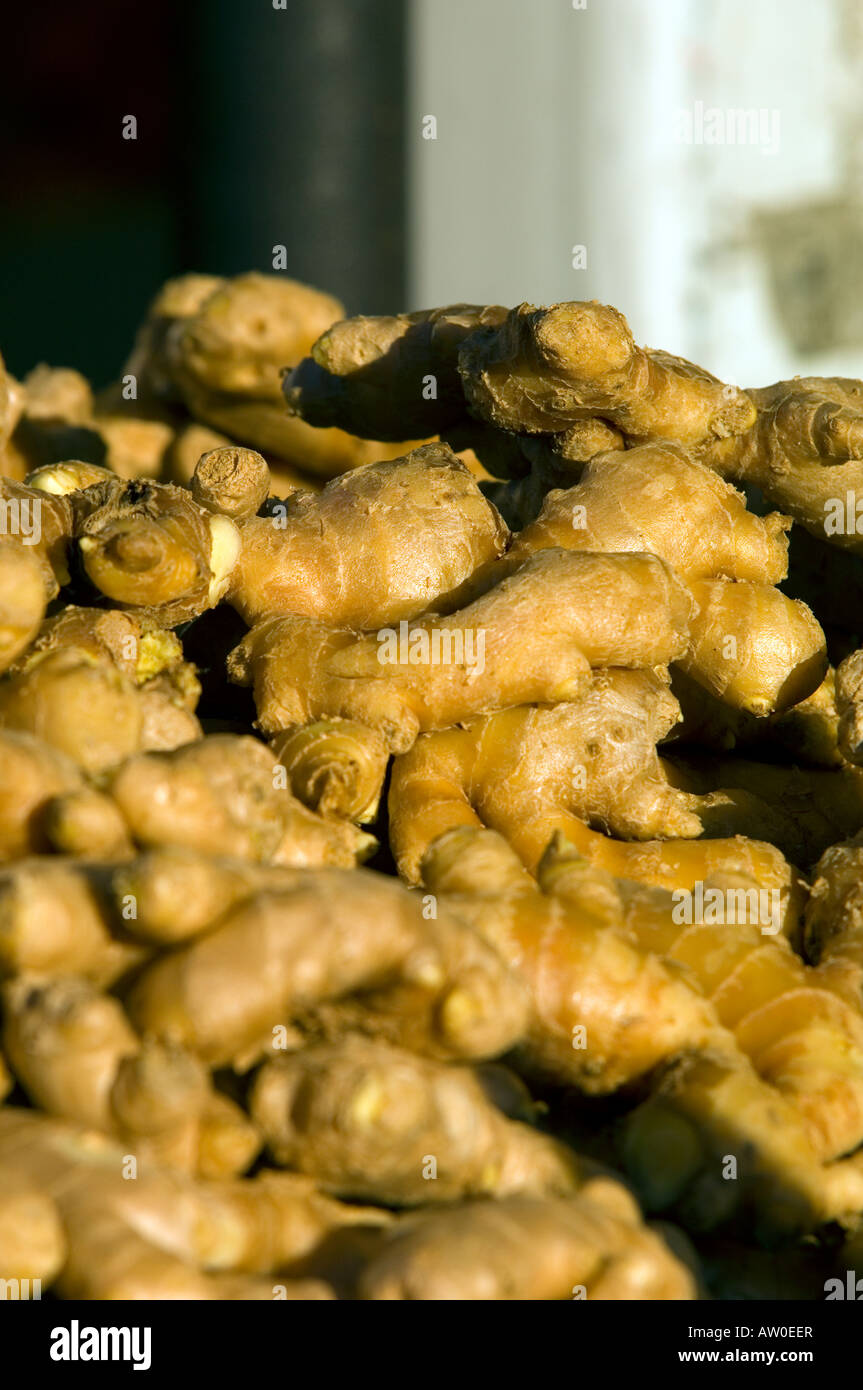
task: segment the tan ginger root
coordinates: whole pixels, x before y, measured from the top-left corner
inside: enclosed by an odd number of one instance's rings
[[[42,571],[38,561],[23,548],[0,540],[0,673],[8,669],[34,639],[45,612],[46,594]]]
[[[172,697],[170,684],[164,693],[157,686],[145,693],[116,667],[76,647],[64,647],[35,656],[23,670],[0,682],[0,727],[34,734],[72,759],[87,775],[98,776],[111,770],[136,753],[150,748],[171,749],[201,738],[202,731],[193,713]]]
[[[689,586],[695,605],[690,624],[691,645],[679,664],[698,684],[725,703],[761,716],[785,710],[813,693],[825,675],[827,663],[825,637],[808,607],[773,588],[787,573],[787,518],[774,514],[762,519],[747,512],[743,497],[675,445],[655,443],[600,456],[588,464],[578,485],[549,493],[536,520],[518,534],[503,564],[512,567],[539,549],[559,545],[567,549],[612,552],[648,551],[667,561]]]
[[[498,836],[462,829],[435,841],[424,860],[424,883],[497,945],[530,985],[534,1020],[520,1054],[525,1065],[589,1092],[612,1089],[680,1056],[649,1102],[633,1115],[625,1149],[628,1165],[653,1209],[677,1204],[696,1225],[721,1224],[743,1203],[760,1207],[765,1229],[812,1225],[850,1212],[861,1194],[841,1190],[842,1165],[828,1165],[858,1144],[863,1131],[863,1022],[857,1009],[840,1000],[829,979],[803,965],[778,934],[778,913],[764,912],[754,880],[740,873],[710,880],[728,905],[716,925],[687,924],[672,893],[614,880],[559,843],[542,861],[539,893]],[[741,1164],[741,1187],[722,1179],[722,1156],[731,1153]]]
[[[458,304],[435,310],[381,317],[359,316],[334,323],[313,344],[310,355],[285,379],[284,388],[289,408],[313,426],[336,426],[366,438],[401,439],[405,429],[415,435],[436,434],[462,419],[466,408],[458,370],[459,347],[478,328],[500,325],[508,312],[499,306],[486,307]]]
[[[549,706],[517,706],[418,741],[409,755],[396,760],[390,802],[390,828],[399,871],[414,882],[420,865],[414,853],[405,853],[415,814],[422,818],[424,831],[431,828],[437,806],[445,820],[452,812],[451,801],[460,784],[482,822],[494,825],[511,811],[513,824],[521,817],[531,842],[544,847],[553,834],[560,816],[575,816],[596,828],[624,839],[645,840],[662,837],[697,837],[702,832],[692,798],[668,785],[654,747],[674,725],[679,713],[665,679],[655,671],[601,670],[593,673],[586,689],[574,699]],[[436,776],[439,790],[422,804]]]
[[[636,551],[652,553],[667,561],[684,580],[727,578],[774,585],[786,577],[789,519],[774,512],[763,518],[748,512],[743,495],[674,443],[650,443],[616,453],[599,455],[586,464],[577,485],[547,493],[539,517],[516,535],[510,554],[515,562],[540,549],[561,546],[567,549],[611,552]]]
[[[850,762],[858,765],[863,764],[863,650],[857,650],[844,659],[836,671],[836,706],[838,717],[838,742],[842,756]]]
[[[449,1209],[403,1218],[360,1277],[360,1298],[375,1300],[560,1300],[578,1298],[593,1300],[670,1300],[696,1298],[694,1277],[658,1237],[643,1224],[636,1204],[619,1182],[597,1177],[574,1198],[543,1199],[520,1196],[458,1204]]]
[[[713,441],[699,451],[703,461],[726,477],[756,485],[771,504],[779,506],[815,536],[857,553],[863,552],[856,500],[863,492],[863,383],[849,378],[802,377],[747,391],[757,411],[757,417],[745,433],[737,432],[738,437]]]
[[[314,346],[311,357],[285,383],[289,405],[306,419],[318,423],[338,423],[362,433],[391,433],[402,414],[413,423],[426,422],[436,431],[458,422],[466,410],[497,428],[520,434],[559,434],[594,417],[622,431],[633,442],[662,437],[686,444],[743,432],[755,420],[755,407],[746,395],[682,359],[636,347],[625,319],[616,310],[593,302],[573,302],[539,310],[524,304],[508,313],[499,307],[459,306],[392,318],[358,318],[335,325]],[[600,448],[613,447],[615,435],[608,429],[592,433]],[[423,401],[430,376],[437,380],[437,400]],[[460,400],[455,378],[456,353],[464,400]],[[574,454],[585,452],[576,441]]]
[[[77,529],[77,543],[84,569],[93,586],[115,605],[166,627],[175,626],[214,606],[224,596],[240,550],[240,539],[236,528],[226,516],[208,514],[193,501],[188,491],[171,485],[133,482],[123,486],[115,484],[77,494],[81,515]]]
[[[40,1191],[22,1175],[14,1175],[0,1166],[0,1281],[20,1281],[19,1296],[26,1299],[31,1291],[34,1297],[40,1296],[42,1285],[47,1289],[54,1280],[65,1262],[67,1251],[63,1228],[58,1209],[51,1197]],[[38,1293],[24,1281],[37,1281]]]
[[[372,464],[332,481],[320,494],[297,493],[269,516],[251,517],[241,525],[241,550],[227,598],[250,626],[273,615],[298,614],[366,629],[416,616],[459,589],[479,567],[501,555],[510,537],[507,529],[464,465],[443,445],[431,444],[393,461]]]
[[[432,1056],[478,1058],[500,1054],[521,1036],[527,1014],[522,986],[478,935],[445,912],[427,921],[419,900],[393,881],[367,872],[321,869],[298,872],[294,886],[260,893],[232,907],[209,932],[147,966],[126,996],[130,1018],[141,1033],[190,1048],[210,1065],[249,1066],[277,1044],[278,1033],[303,1013],[350,995],[364,996],[367,1025],[372,1033],[389,1026],[392,1040]]]
[[[786,710],[812,695],[823,681],[828,665],[825,635],[810,609],[800,601],[787,598],[781,591],[768,585],[720,580],[694,580],[688,586],[698,607],[691,623],[691,648],[679,663],[682,670],[722,702],[761,717]]]
[[[763,886],[781,894],[783,920],[790,931],[800,910],[797,874],[773,845],[750,839],[651,838],[700,835],[699,798],[671,787],[655,756],[654,739],[673,720],[674,704],[661,680],[652,673],[597,672],[585,694],[555,709],[515,708],[468,722],[465,726],[422,736],[394,764],[389,797],[390,842],[399,872],[410,882],[417,882],[422,856],[438,835],[460,826],[492,828],[505,838],[531,872],[535,872],[553,834],[560,832],[593,864],[621,877],[673,889],[686,889],[724,869],[747,871]],[[641,842],[608,838],[603,828]]]
[[[342,818],[362,824],[375,820],[390,755],[385,742],[376,730],[352,720],[320,720],[307,725],[284,731],[270,741],[271,751],[285,769],[291,791],[304,805],[326,817]]]
[[[118,1002],[81,978],[69,977],[47,981],[26,975],[7,984],[4,993],[3,1045],[17,1078],[37,1106],[49,1114],[118,1136],[134,1151],[140,1162],[161,1164],[209,1177],[232,1176],[246,1170],[260,1148],[259,1134],[238,1105],[213,1090],[205,1068],[195,1057],[178,1049],[138,1040]]]
[[[819,965],[845,995],[863,1006],[863,833],[827,849],[817,864],[805,915],[804,942],[808,958]]]
[[[344,312],[340,303],[319,291],[280,276],[249,273],[215,286],[189,313],[177,314],[163,339],[167,377],[189,411],[197,419],[224,432],[238,442],[259,449],[311,473],[329,477],[366,462],[393,456],[393,447],[377,442],[368,443],[338,429],[318,430],[287,414],[281,391],[281,372],[299,363],[319,335]]]
[[[686,650],[691,601],[685,588],[662,561],[647,555],[599,555],[550,550],[534,554],[516,571],[471,604],[448,617],[423,619],[403,627],[363,636],[302,618],[277,619],[257,626],[229,658],[229,674],[237,683],[254,685],[259,728],[268,733],[321,719],[353,719],[379,731],[392,752],[404,752],[422,730],[445,728],[475,713],[527,702],[572,699],[585,685],[592,666],[648,667],[673,660]]]
[[[459,369],[470,410],[496,427],[529,434],[556,433],[589,416],[599,416],[616,426],[634,443],[663,437],[686,445],[742,433],[756,418],[753,404],[742,390],[724,385],[701,368],[667,353],[636,348],[627,322],[616,309],[591,301],[558,304],[543,310],[524,304],[511,311],[502,325],[477,332],[465,341],[459,353]]]
[[[143,625],[132,613],[70,606],[43,623],[33,644],[14,666],[11,679],[0,684],[0,724],[31,731],[68,754],[89,774],[101,773],[138,751],[168,751],[203,736],[194,712],[201,690],[194,667],[183,660],[182,644],[172,632]],[[104,853],[101,833],[91,853]]]
[[[342,1205],[318,1192],[308,1178],[271,1172],[250,1180],[200,1182],[168,1170],[141,1173],[135,1181],[125,1180],[123,1147],[109,1138],[26,1111],[7,1108],[0,1112],[0,1169],[6,1182],[26,1182],[57,1207],[67,1245],[66,1257],[53,1287],[62,1298],[97,1300],[330,1298],[333,1291],[320,1281],[282,1276],[281,1271],[299,1268],[329,1235],[352,1225],[385,1224],[384,1214]]]
[[[46,813],[53,798],[79,792],[84,786],[82,774],[70,759],[31,735],[0,729],[0,762],[4,771],[0,784],[0,862],[32,853],[47,851],[50,845],[45,826]]]
[[[522,1123],[507,1118],[488,1097],[477,1074],[469,1068],[446,1065],[381,1043],[353,1038],[342,1044],[316,1046],[266,1064],[255,1079],[249,1110],[265,1136],[270,1151],[279,1164],[313,1176],[325,1190],[352,1199],[408,1206],[451,1201],[468,1196],[549,1195],[570,1193],[580,1184],[576,1157],[562,1144]]]
[[[13,482],[7,478],[0,478],[0,509],[4,522],[4,545],[16,551],[22,549],[38,563],[44,586],[46,601],[56,597],[61,586],[69,581],[68,551],[73,531],[73,510],[67,498],[51,495],[40,489]]]
[[[264,745],[247,736],[213,735],[168,753],[142,754],[128,759],[113,775],[106,789],[120,810],[134,841],[144,848],[175,845],[208,853],[217,848],[225,855],[262,862],[276,862],[301,867],[328,864],[350,866],[373,849],[375,840],[346,822],[324,820],[300,804],[289,792],[285,769]]]
[[[29,858],[0,870],[0,978],[29,974],[47,976],[79,974],[99,985],[110,985],[148,954],[140,945],[113,937],[110,909],[97,879],[66,859]]]

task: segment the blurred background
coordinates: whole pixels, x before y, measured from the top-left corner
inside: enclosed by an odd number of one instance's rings
[[[14,374],[25,374],[38,360],[79,367],[100,386],[117,374],[148,301],[165,277],[191,269],[223,274],[274,268],[274,248],[284,247],[284,273],[335,292],[351,311],[384,312],[462,300],[511,304],[597,297],[622,308],[640,342],[680,353],[747,387],[804,372],[863,374],[863,304],[857,291],[863,262],[863,9],[858,0],[455,0],[154,0],[126,8],[110,0],[47,0],[15,11],[0,95],[4,206],[0,230],[0,345]]]

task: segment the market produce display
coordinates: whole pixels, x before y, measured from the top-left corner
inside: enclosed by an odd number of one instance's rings
[[[863,557],[857,528],[837,525],[863,469],[863,382],[807,378],[744,390],[666,352],[639,347],[618,310],[592,302],[542,308],[458,305],[388,318],[347,318],[332,297],[277,275],[184,276],[158,293],[116,383],[98,392],[73,368],[39,365],[20,383],[0,368],[0,1274],[70,1299],[625,1300],[822,1297],[829,1281],[863,1273],[863,757]]]

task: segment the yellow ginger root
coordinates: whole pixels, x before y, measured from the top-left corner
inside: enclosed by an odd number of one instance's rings
[[[691,621],[691,648],[679,663],[682,670],[721,701],[759,716],[785,711],[813,694],[823,681],[828,665],[825,635],[806,604],[788,598],[776,588],[763,584],[719,580],[690,580],[689,587],[698,607]]]
[[[270,490],[270,472],[265,459],[253,450],[235,447],[214,449],[201,455],[190,480],[192,494],[196,502],[207,511],[224,515],[237,523],[256,514],[268,497]]]
[[[863,383],[849,378],[801,377],[746,391],[758,412],[753,424],[737,437],[712,442],[699,451],[704,461],[724,476],[756,485],[771,504],[779,506],[815,536],[857,553],[863,552],[856,499],[863,494]]]
[[[82,774],[70,759],[31,735],[0,729],[0,763],[4,771],[0,783],[0,861],[47,850],[50,846],[45,825],[46,812],[53,798],[80,791],[84,787]]]
[[[500,952],[527,985],[532,1005],[529,1026],[516,1057],[521,1068],[590,1094],[607,1094],[648,1075],[657,1065],[690,1046],[734,1046],[708,1003],[680,972],[636,945],[625,930],[622,907],[613,880],[589,870],[583,876],[578,900],[541,890],[500,836],[488,831],[459,829],[436,839],[423,862],[423,885],[450,910],[472,924]]]
[[[84,569],[94,587],[114,604],[168,628],[176,625],[215,605],[224,595],[239,553],[240,539],[236,528],[227,517],[211,515],[193,501],[188,491],[168,484],[134,482],[123,486],[116,484],[78,494],[82,511],[77,543]]]
[[[180,1050],[138,1040],[118,1002],[81,978],[69,977],[47,981],[24,975],[5,988],[3,1044],[16,1076],[35,1104],[47,1113],[115,1135],[131,1147],[141,1162],[163,1164],[205,1176],[231,1176],[247,1169],[261,1147],[258,1133],[238,1105],[213,1091],[205,1068],[197,1058]],[[219,1126],[219,1167],[214,1169],[209,1114]]]
[[[127,1157],[115,1140],[25,1110],[0,1110],[0,1169],[5,1181],[26,1182],[57,1206],[67,1246],[66,1257],[53,1287],[62,1298],[97,1300],[326,1298],[333,1297],[329,1287],[316,1280],[285,1280],[279,1271],[300,1266],[330,1234],[352,1225],[380,1224],[387,1219],[381,1214],[342,1205],[318,1192],[310,1180],[290,1174],[268,1173],[251,1180],[202,1182],[168,1170],[146,1171],[130,1182],[123,1173]]]
[[[701,368],[667,353],[636,348],[627,322],[616,309],[592,301],[563,303],[539,310],[525,303],[512,311],[500,326],[487,328],[469,336],[459,352],[459,370],[471,412],[498,428],[529,434],[556,433],[585,418],[597,415],[617,426],[633,443],[662,438],[687,444],[739,434],[753,423],[756,411],[744,391],[723,384]]]
[[[863,1006],[863,832],[842,843],[838,843],[827,849],[816,866],[804,920],[804,943],[808,958],[820,965],[822,973],[828,976],[845,996]]]
[[[520,1196],[460,1203],[448,1209],[402,1218],[361,1276],[359,1297],[369,1300],[506,1300],[675,1300],[697,1298],[695,1282],[688,1268],[668,1249],[661,1238],[644,1225],[637,1206],[624,1187],[609,1178],[596,1178],[574,1198],[535,1198]]]
[[[645,840],[662,837],[697,837],[702,832],[692,797],[671,787],[658,761],[655,746],[674,725],[679,714],[665,677],[653,670],[627,671],[617,669],[594,672],[585,691],[571,700],[550,706],[518,706],[417,741],[412,750],[395,763],[390,801],[390,828],[399,871],[415,882],[420,861],[407,845],[421,846],[414,834],[415,816],[422,817],[422,835],[432,826],[437,807],[444,818],[452,814],[454,796],[466,797],[481,821],[495,827],[502,817],[511,823],[521,819],[532,843],[545,845],[562,817],[576,816],[596,829],[627,839]]]
[[[167,281],[161,288],[149,307],[144,321],[138,331],[132,352],[124,368],[124,375],[134,376],[140,396],[176,401],[179,395],[171,376],[171,367],[168,353],[170,342],[182,321],[194,316],[215,291],[224,286],[225,282],[221,277],[192,273]]]
[[[174,422],[170,415],[145,397],[128,399],[121,384],[102,393],[95,400],[88,381],[74,370],[42,365],[29,374],[24,383],[26,398],[23,414],[9,447],[30,474],[65,468],[71,459],[78,468],[104,469],[127,479],[158,475],[174,435]]]
[[[506,527],[463,464],[443,445],[431,444],[393,461],[372,464],[331,482],[320,494],[297,493],[269,516],[251,517],[241,525],[241,550],[227,598],[250,626],[273,615],[298,614],[366,629],[418,615],[464,584],[476,569],[501,555],[510,537]]]
[[[384,740],[376,730],[351,720],[321,720],[311,724],[284,731],[271,740],[270,747],[279,764],[285,768],[291,791],[303,804],[325,816],[347,819],[362,824],[373,821],[377,815],[380,796],[390,756]]]
[[[593,459],[576,486],[548,493],[538,518],[518,534],[502,565],[509,568],[540,549],[558,545],[570,550],[616,552],[648,551],[664,559],[689,586],[696,604],[690,621],[691,646],[679,664],[700,685],[728,704],[762,716],[788,707],[810,695],[823,678],[827,663],[824,635],[808,608],[771,587],[787,574],[787,519],[775,514],[763,519],[747,512],[743,497],[674,444],[652,443]]]
[[[137,845],[147,848],[170,845],[210,852],[217,848],[227,856],[295,865],[300,867],[330,864],[349,866],[372,850],[376,841],[349,823],[323,819],[301,805],[289,792],[285,770],[266,746],[251,737],[216,734],[169,752],[133,755],[113,773],[107,787]]]
[[[45,612],[46,594],[42,571],[37,559],[20,546],[12,545],[3,540],[0,544],[0,673],[8,669],[35,638]]]
[[[438,835],[460,826],[494,829],[505,838],[529,870],[534,873],[553,834],[560,831],[592,863],[617,876],[673,889],[686,889],[724,869],[747,871],[763,886],[781,894],[783,921],[790,931],[800,910],[796,873],[773,845],[739,836],[727,839],[650,838],[656,836],[699,836],[698,798],[670,787],[658,766],[652,742],[672,709],[663,683],[653,674],[601,672],[583,697],[557,709],[512,709],[469,722],[465,727],[422,736],[394,764],[389,797],[389,838],[399,872],[410,882],[416,882],[424,853]],[[613,833],[640,837],[640,843],[609,838],[593,825],[608,827]]]
[[[266,733],[322,719],[352,719],[378,730],[392,752],[404,752],[422,730],[441,729],[480,712],[528,702],[572,699],[584,687],[592,665],[649,666],[666,663],[685,652],[691,603],[687,590],[662,561],[647,555],[602,555],[541,551],[471,604],[446,618],[430,618],[364,636],[302,618],[275,619],[254,629],[228,659],[229,674],[238,684],[253,684],[260,728]]]
[[[182,645],[174,633],[142,624],[132,613],[67,605],[60,613],[42,623],[35,641],[13,669],[16,674],[30,672],[46,653],[73,648],[77,650],[79,674],[86,675],[86,659],[111,664],[123,679],[113,687],[125,690],[129,680],[137,687],[135,702],[140,720],[140,740],[131,750],[166,751],[201,737],[201,730],[194,713],[201,690],[194,666],[184,661]],[[66,737],[76,742],[73,731],[61,731],[61,746]],[[94,719],[93,712],[85,712],[85,721]],[[48,731],[44,724],[40,733],[46,738]],[[28,710],[24,716],[30,720],[35,716]],[[99,679],[90,672],[90,684]],[[106,684],[110,677],[100,677]],[[68,672],[69,664],[60,668]]]
[[[470,1196],[549,1195],[571,1193],[580,1184],[576,1156],[556,1140],[505,1116],[487,1095],[478,1075],[470,1068],[446,1065],[381,1043],[352,1038],[341,1044],[317,1046],[266,1064],[255,1079],[249,1110],[265,1136],[270,1151],[278,1164],[311,1175],[326,1190],[350,1199],[408,1206],[451,1201]]]
[[[23,859],[0,870],[0,978],[29,974],[47,976],[79,974],[99,985],[110,985],[148,954],[141,946],[112,936],[110,911],[98,879],[67,859],[35,858]]]
[[[126,997],[130,1018],[141,1033],[188,1047],[210,1065],[249,1066],[276,1044],[277,1034],[299,1016],[323,1004],[366,992],[370,1030],[375,1030],[378,1001],[398,1039],[415,1050],[446,1058],[494,1056],[519,1039],[527,1016],[523,989],[491,947],[448,913],[426,921],[420,901],[395,882],[365,871],[299,870],[293,887],[260,893],[232,907],[210,931],[146,967]]]
[[[14,1174],[0,1166],[0,1281],[19,1281],[19,1298],[40,1297],[42,1285],[47,1289],[57,1276],[67,1257],[66,1241],[58,1209],[52,1198],[30,1183],[25,1175]],[[32,1281],[38,1281],[34,1289]]]
[[[599,455],[586,465],[576,486],[549,492],[537,519],[517,534],[509,556],[516,560],[547,547],[610,552],[631,551],[650,552],[665,560],[685,580],[725,578],[775,585],[787,574],[787,537],[791,520],[774,512],[763,519],[747,511],[744,496],[673,443],[650,443],[617,453]]]
[[[731,875],[700,885],[710,911],[713,891],[722,900],[719,925],[686,924],[683,896],[615,880],[558,844],[540,866],[540,893],[497,835],[461,829],[434,841],[423,865],[424,884],[495,943],[529,984],[535,1009],[532,1025],[518,1054],[521,1065],[591,1092],[605,1092],[647,1075],[662,1063],[669,1067],[653,1097],[634,1114],[624,1148],[627,1164],[652,1209],[676,1205],[696,1225],[722,1224],[743,1205],[760,1207],[765,1231],[811,1226],[854,1210],[835,1203],[857,1199],[832,1189],[829,1162],[858,1144],[863,1133],[863,1021],[817,972],[804,967],[778,933],[780,912],[746,875]],[[740,1165],[740,1186],[723,1180],[723,1158],[731,1154]]]
[[[311,347],[311,354],[285,379],[284,388],[289,408],[311,425],[339,427],[366,438],[401,439],[405,430],[414,435],[435,434],[461,420],[466,408],[458,368],[459,347],[478,328],[500,325],[508,312],[501,307],[458,304],[434,310],[391,316],[359,316],[333,323]]]
[[[30,660],[25,668],[0,682],[0,727],[34,734],[72,759],[89,776],[100,776],[140,751],[151,749],[171,749],[201,738],[202,731],[193,713],[172,696],[170,683],[164,693],[156,685],[144,692],[110,662],[71,645],[41,652]]]
[[[73,511],[68,499],[0,477],[0,508],[5,522],[4,543],[16,551],[23,549],[38,563],[44,586],[46,600],[56,597],[61,586],[69,581],[68,550],[73,531]]]
[[[863,650],[857,650],[845,658],[836,671],[836,707],[838,715],[838,741],[842,757],[855,764],[863,764]]]
[[[226,433],[231,439],[277,457],[311,473],[330,478],[362,463],[393,456],[393,447],[378,442],[366,443],[339,429],[318,430],[287,414],[281,391],[281,373],[301,360],[317,337],[344,312],[340,303],[319,291],[282,277],[250,273],[217,285],[187,312],[177,314],[163,337],[163,359],[171,386],[195,418]],[[156,352],[157,369],[162,365]]]

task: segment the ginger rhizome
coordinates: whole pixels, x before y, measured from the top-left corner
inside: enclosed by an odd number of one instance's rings
[[[863,1216],[863,937],[860,929],[863,730],[856,531],[848,519],[863,437],[860,382],[808,378],[745,391],[674,355],[638,345],[619,311],[597,303],[474,306],[346,320],[338,300],[280,276],[185,275],[167,284],[152,304],[124,371],[101,392],[71,368],[41,365],[20,382],[0,371],[0,1015],[0,1278],[40,1278],[61,1297],[463,1299],[684,1298],[728,1286],[727,1265],[781,1240],[793,1268],[829,1262],[830,1222],[846,1228],[852,1261]],[[697,1255],[646,1227],[634,1198],[697,1236]]]

